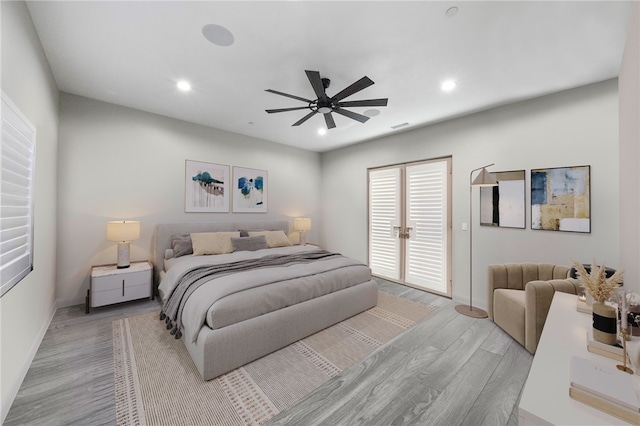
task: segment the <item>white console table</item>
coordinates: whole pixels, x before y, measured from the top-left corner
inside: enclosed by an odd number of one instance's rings
[[[599,363],[615,365],[619,364],[614,360],[588,352],[586,345],[586,332],[592,325],[592,315],[578,312],[576,308],[577,296],[556,291],[520,401],[518,413],[520,425],[628,425],[628,423],[573,399],[569,397],[570,375],[570,361],[574,354]]]

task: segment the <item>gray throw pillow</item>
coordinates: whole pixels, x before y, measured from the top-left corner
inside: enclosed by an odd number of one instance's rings
[[[190,235],[176,235],[172,236],[171,242],[172,244],[172,248],[174,252],[174,257],[178,257],[186,255],[190,255],[193,254],[192,242]]]
[[[260,235],[262,236],[247,237],[231,238],[232,247],[234,252],[239,251],[254,251],[268,248],[265,235]]]

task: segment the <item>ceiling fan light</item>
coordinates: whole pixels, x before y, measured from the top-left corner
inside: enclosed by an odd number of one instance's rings
[[[317,111],[324,114],[332,112],[332,108],[328,106],[322,106],[318,108]]]

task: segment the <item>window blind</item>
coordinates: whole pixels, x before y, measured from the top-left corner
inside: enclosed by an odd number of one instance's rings
[[[398,236],[394,232],[394,226],[401,226],[400,212],[401,176],[399,167],[390,169],[374,170],[369,171],[369,265],[373,274],[392,279],[400,279],[400,242]]]
[[[415,229],[415,234],[407,241],[406,264],[406,281],[416,285],[442,293],[447,293],[447,228],[448,224],[447,201],[447,161],[442,161],[406,166],[407,184],[406,210],[407,218],[407,223]]]
[[[34,127],[8,98],[4,93],[2,93],[1,118],[1,142],[0,219],[0,296],[7,292],[33,269],[33,174],[35,155],[36,132]]]

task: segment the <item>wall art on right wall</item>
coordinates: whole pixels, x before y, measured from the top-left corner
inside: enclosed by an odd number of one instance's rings
[[[573,167],[562,167],[531,170],[531,229],[591,233],[590,221],[590,166],[575,166]]]
[[[526,228],[525,211],[525,200],[526,196],[525,183],[525,170],[517,170],[491,173],[499,184],[497,186],[480,188],[480,225],[509,228]]]

